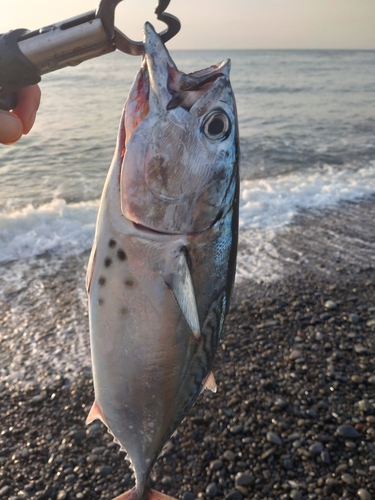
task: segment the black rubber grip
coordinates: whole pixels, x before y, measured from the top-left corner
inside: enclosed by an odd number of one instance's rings
[[[0,35],[0,109],[10,110],[14,108],[17,102],[16,97],[17,91],[24,87],[38,83],[42,79],[37,69],[25,56],[20,49],[18,43],[19,37],[28,31],[24,29],[17,29]]]

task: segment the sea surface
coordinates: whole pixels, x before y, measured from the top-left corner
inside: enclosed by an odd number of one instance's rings
[[[338,207],[345,202],[368,198],[375,193],[375,51],[329,51],[244,50],[240,51],[176,51],[171,54],[179,68],[186,72],[198,70],[228,58],[232,61],[231,79],[237,101],[241,142],[241,180],[240,245],[237,274],[238,283],[250,278],[259,283],[281,279],[282,273],[277,249],[273,244],[274,237],[285,232],[300,213]],[[36,287],[35,272],[56,273],[63,259],[84,254],[91,248],[100,195],[114,150],[120,116],[129,88],[141,62],[139,58],[115,53],[42,77],[42,102],[35,126],[30,134],[13,146],[0,146],[0,302],[20,290],[29,288],[28,275]],[[10,312],[15,321],[25,313],[27,306],[20,295]],[[41,296],[44,290],[35,288],[35,296]]]

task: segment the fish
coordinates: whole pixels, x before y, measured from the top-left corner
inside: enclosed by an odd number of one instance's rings
[[[121,119],[115,152],[104,186],[98,213],[94,241],[87,271],[90,335],[95,400],[86,422],[100,419],[127,455],[135,475],[135,487],[117,499],[152,500],[170,497],[149,488],[148,483],[151,471],[166,442],[187,414],[204,388],[217,391],[212,366],[228,310],[235,277],[238,231],[239,193],[239,143],[236,104],[229,78],[230,60],[190,74],[178,70],[165,46],[150,23],[146,23],[144,43],[145,54],[128,96]]]

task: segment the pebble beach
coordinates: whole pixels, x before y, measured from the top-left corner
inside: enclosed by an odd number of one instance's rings
[[[166,446],[152,473],[150,485],[157,490],[182,500],[301,499],[375,499],[375,226],[374,198],[323,212],[301,214],[287,230],[276,236],[273,244],[283,258],[283,277],[271,282],[242,281],[237,284],[213,370],[218,386],[216,395],[206,390]],[[129,464],[100,421],[85,426],[85,420],[94,398],[90,367],[87,307],[84,288],[85,269],[88,252],[60,261],[52,255],[41,255],[27,269],[28,277],[15,283],[2,282],[4,292],[0,307],[1,338],[0,357],[2,382],[0,386],[1,416],[0,439],[0,499],[110,500],[134,486],[134,481]],[[19,300],[28,306],[24,317],[15,317],[12,312]],[[10,267],[18,263],[8,263],[1,266],[4,281]],[[74,359],[88,359],[78,368]]]

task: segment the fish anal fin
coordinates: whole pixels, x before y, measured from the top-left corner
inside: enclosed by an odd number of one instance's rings
[[[106,423],[103,416],[101,410],[95,400],[88,415],[88,416],[86,420],[86,425],[90,424],[91,423],[95,420],[97,419],[101,420],[106,426]]]
[[[170,287],[182,313],[197,342],[201,342],[201,333],[197,305],[193,281],[187,260],[186,249],[182,252],[182,248],[179,254],[175,257],[172,266],[172,271],[168,275],[164,276],[165,283]]]
[[[175,498],[164,494],[152,489],[147,489],[140,498],[137,492],[135,487],[134,489],[128,491],[112,500],[176,500]]]
[[[204,382],[204,383],[202,391],[205,389],[208,389],[215,393],[217,392],[217,385],[213,374],[212,371],[210,371]]]

